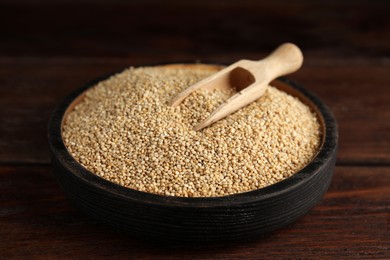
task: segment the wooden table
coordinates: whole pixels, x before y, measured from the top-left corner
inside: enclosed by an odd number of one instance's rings
[[[390,35],[389,1],[348,1],[338,5],[336,1],[294,1],[258,2],[246,0],[236,1],[167,1],[163,4],[152,0],[142,3],[122,1],[65,1],[36,3],[24,0],[0,2],[0,258],[26,259],[39,258],[122,258],[153,259],[159,257],[167,259],[197,258],[208,259],[261,258],[303,258],[358,259],[390,258]],[[303,68],[291,77],[318,95],[333,111],[338,121],[340,137],[337,165],[331,187],[320,204],[292,225],[255,240],[236,243],[189,247],[152,245],[114,231],[90,218],[73,207],[64,196],[53,177],[46,135],[48,118],[54,106],[70,92],[96,77],[131,66],[182,61],[210,61],[220,63],[230,63],[240,58],[259,59],[279,44],[286,41],[291,41],[302,47],[306,59]]]

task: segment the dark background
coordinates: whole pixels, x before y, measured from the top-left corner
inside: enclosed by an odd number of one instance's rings
[[[80,258],[121,257],[180,259],[186,257],[218,259],[239,258],[352,258],[390,258],[390,201],[390,1],[232,1],[156,1],[86,1],[45,1],[0,1],[0,258],[41,258],[74,257]],[[260,59],[281,43],[293,42],[302,48],[305,58],[304,66],[290,78],[300,83],[316,94],[332,109],[339,123],[340,143],[336,170],[332,184],[323,201],[305,216],[289,226],[259,239],[227,245],[213,245],[191,248],[175,246],[167,248],[142,242],[100,224],[77,210],[67,201],[52,175],[46,135],[48,118],[52,110],[68,93],[94,78],[132,66],[183,61],[207,61],[219,63],[231,63],[241,58]]]

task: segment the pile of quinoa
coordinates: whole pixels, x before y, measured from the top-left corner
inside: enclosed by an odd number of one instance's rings
[[[169,101],[185,88],[214,73],[215,69],[199,66],[167,66],[130,68],[99,83],[88,91],[83,101],[77,105],[67,117],[62,132],[65,145],[73,157],[88,170],[105,179],[123,186],[146,192],[171,196],[190,197],[202,197],[221,196],[244,192],[265,187],[289,177],[309,163],[319,148],[321,137],[320,125],[315,114],[304,104],[297,99],[273,87],[269,86],[265,94],[255,102],[227,117],[200,131],[194,131],[193,127],[204,119],[232,94],[216,90],[212,92],[198,91],[186,98],[180,106],[173,108],[169,106]]]

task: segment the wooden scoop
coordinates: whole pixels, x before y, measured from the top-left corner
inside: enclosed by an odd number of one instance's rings
[[[285,43],[280,46],[264,59],[259,61],[241,60],[227,67],[189,87],[172,99],[170,105],[174,107],[180,104],[185,98],[198,89],[205,89],[211,91],[215,89],[225,90],[236,89],[238,92],[221,105],[215,110],[203,121],[194,127],[195,132],[200,130],[229,115],[241,108],[253,102],[262,96],[265,92],[270,82],[274,79],[281,76],[294,72],[300,68],[303,62],[303,57],[302,53],[298,47],[291,43]]]

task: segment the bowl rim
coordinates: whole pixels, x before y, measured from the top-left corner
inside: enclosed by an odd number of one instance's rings
[[[141,201],[147,204],[166,207],[173,207],[177,206],[193,208],[223,207],[239,205],[275,198],[283,194],[288,193],[314,178],[316,174],[320,174],[328,161],[332,159],[333,153],[337,148],[338,138],[337,124],[333,114],[329,108],[315,95],[297,83],[287,78],[283,77],[276,79],[300,93],[317,108],[318,116],[322,117],[324,125],[323,141],[320,149],[310,163],[291,176],[279,182],[260,189],[245,192],[223,196],[213,197],[188,197],[170,196],[150,193],[129,188],[120,185],[109,181],[91,172],[76,161],[68,151],[62,139],[62,123],[67,109],[74,100],[90,88],[98,83],[124,70],[103,76],[99,77],[91,81],[67,95],[63,101],[57,105],[50,117],[48,127],[48,137],[49,145],[52,155],[52,160],[57,162],[81,182],[113,195],[129,200]],[[172,63],[144,66],[185,65],[194,63]],[[201,63],[205,65],[219,65],[215,63]]]

